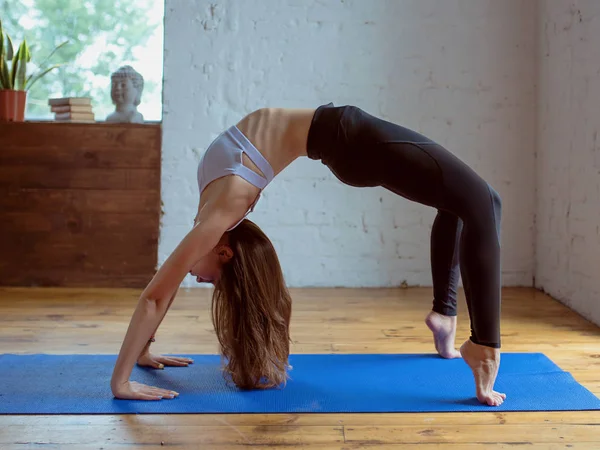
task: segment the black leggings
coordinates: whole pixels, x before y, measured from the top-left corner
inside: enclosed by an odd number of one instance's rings
[[[410,200],[436,208],[438,213],[433,224],[431,239],[431,260],[433,284],[433,311],[449,316],[457,315],[457,283],[461,272],[471,324],[471,340],[478,344],[500,349],[500,235],[501,201],[497,192],[469,167],[446,149],[418,133],[375,117],[354,106],[334,107],[331,103],[316,110],[308,135],[307,149],[309,158],[322,161],[342,183],[362,188],[380,186]]]

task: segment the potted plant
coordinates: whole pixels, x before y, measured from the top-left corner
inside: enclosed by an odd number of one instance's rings
[[[27,92],[33,85],[37,81],[52,70],[63,64],[56,64],[43,70],[43,66],[56,51],[68,42],[66,41],[55,48],[41,65],[36,72],[27,76],[27,65],[31,60],[31,56],[30,49],[25,39],[22,42],[15,53],[10,35],[6,34],[6,41],[1,22],[0,20],[0,121],[24,121],[26,98]],[[9,60],[11,63],[9,68]]]

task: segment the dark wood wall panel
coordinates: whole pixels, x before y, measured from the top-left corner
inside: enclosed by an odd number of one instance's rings
[[[161,124],[103,124],[26,122],[22,123],[0,123],[0,286],[146,287],[156,269],[161,203],[160,198]]]
[[[0,187],[18,186],[22,189],[33,189],[37,188],[46,189],[104,189],[111,190],[115,189],[122,190],[152,190],[160,181],[160,175],[156,170],[143,168],[81,168],[73,167],[69,168],[38,165],[10,165],[0,166]]]

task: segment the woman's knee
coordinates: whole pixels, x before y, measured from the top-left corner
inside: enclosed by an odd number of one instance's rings
[[[494,223],[498,240],[498,244],[500,245],[501,223],[502,207],[502,201],[500,196],[498,192],[492,188],[492,186],[488,184],[488,189],[492,206],[492,208]]]
[[[493,208],[499,217],[500,216],[502,209],[502,200],[498,192],[488,183],[487,185],[489,192]]]

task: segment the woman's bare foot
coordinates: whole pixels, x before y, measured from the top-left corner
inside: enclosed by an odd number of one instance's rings
[[[431,331],[433,332],[435,347],[439,355],[446,359],[459,358],[461,357],[460,352],[454,348],[457,322],[457,316],[445,316],[433,311],[431,311],[425,320],[425,322]]]
[[[476,386],[476,396],[479,401],[490,406],[498,406],[502,404],[506,397],[504,393],[499,393],[493,390],[500,363],[500,350],[495,348],[488,347],[476,344],[469,339],[460,347],[460,353],[473,372]]]

